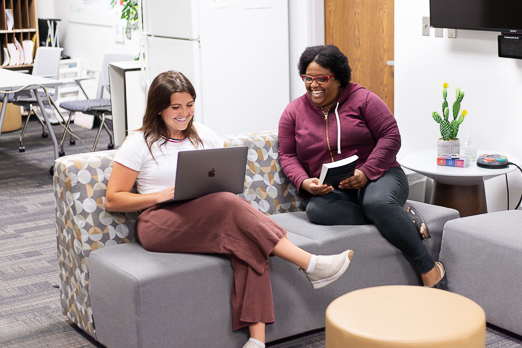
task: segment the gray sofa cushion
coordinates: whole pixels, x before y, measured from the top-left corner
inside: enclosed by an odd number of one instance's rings
[[[246,329],[235,333],[231,329],[230,299],[232,272],[229,260],[222,256],[147,252],[136,242],[92,251],[89,258],[90,287],[89,291],[96,328],[96,339],[110,347],[202,347],[208,345],[214,347],[240,347],[248,337]],[[384,239],[373,225],[357,226],[317,226],[309,223],[304,212],[271,215],[273,219],[286,229],[290,240],[307,251],[317,254],[334,254],[350,248],[355,250],[354,260],[347,274],[336,282],[323,289],[314,290],[303,273],[299,272],[296,266],[276,257],[271,258],[270,262],[276,324],[266,326],[267,341],[272,341],[304,332],[324,327],[326,308],[334,299],[350,291],[370,286],[394,284],[420,284],[419,278],[412,266],[399,251]],[[442,221],[458,217],[456,210],[415,203],[416,208],[423,213],[429,226],[433,226],[431,239],[426,242],[429,252],[438,256],[442,231]],[[204,333],[200,335],[194,335],[194,331]]]
[[[488,322],[518,334],[522,336],[522,302],[520,298],[522,286],[522,211],[502,211],[493,213],[472,216],[450,221],[445,225],[440,258],[448,270],[448,290],[460,294],[477,302],[485,311]]]
[[[89,260],[90,280],[90,294],[96,329],[97,340],[108,347],[232,347],[240,347],[248,338],[247,330],[233,333],[230,303],[232,272],[230,262],[225,256],[209,255],[147,252],[139,243],[128,243],[108,248],[103,248],[92,252]],[[276,336],[272,333],[272,340],[303,332],[325,326],[322,314],[325,303],[314,298],[314,291],[307,279],[295,266],[271,257],[272,282],[274,295],[276,320],[285,322],[285,317],[291,316],[289,325]],[[288,233],[289,239],[306,249],[317,250],[316,241]]]

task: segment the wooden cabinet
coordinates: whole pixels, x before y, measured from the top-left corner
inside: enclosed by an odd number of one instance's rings
[[[15,38],[22,46],[23,40],[31,40],[34,44],[32,55],[34,61],[35,50],[39,47],[38,28],[38,23],[36,5],[36,0],[0,0],[0,35],[1,57],[0,66],[4,59],[4,52],[3,47],[7,47],[7,43],[15,43]],[[4,68],[16,70],[32,70],[32,64],[22,64],[24,65],[6,66]],[[10,9],[12,13],[14,21],[13,28],[9,31],[6,16],[6,9]]]

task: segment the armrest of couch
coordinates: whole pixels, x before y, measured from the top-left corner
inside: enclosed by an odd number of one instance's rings
[[[137,218],[137,213],[112,213],[107,211],[104,206],[106,189],[114,161],[113,160],[116,150],[73,155],[59,158],[55,161],[53,181],[56,211],[56,228],[60,278],[61,282],[60,287],[63,312],[69,319],[95,338],[89,294],[89,285],[88,258],[91,251],[107,246],[136,241],[135,223]]]

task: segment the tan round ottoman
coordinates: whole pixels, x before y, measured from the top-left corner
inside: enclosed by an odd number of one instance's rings
[[[486,320],[484,310],[473,301],[460,295],[441,290],[415,286],[381,286],[354,291],[338,298],[329,305],[326,312],[326,348],[420,347],[469,348],[485,347],[486,333]]]

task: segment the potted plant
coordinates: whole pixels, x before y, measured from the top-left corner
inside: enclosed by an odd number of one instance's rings
[[[127,39],[131,39],[131,32],[137,28],[138,24],[138,0],[111,0],[111,4],[113,8],[120,2],[123,6],[122,10],[121,19],[126,19],[126,25],[125,32]]]
[[[432,116],[435,121],[440,124],[440,131],[441,137],[438,141],[437,150],[437,155],[450,154],[458,154],[460,151],[460,141],[457,136],[458,134],[460,124],[464,121],[465,116],[468,114],[467,110],[463,110],[459,116],[461,104],[465,93],[458,88],[456,90],[456,99],[452,107],[453,120],[449,121],[449,111],[447,99],[447,89],[450,85],[447,83],[443,83],[443,99],[442,108],[443,118],[437,112],[433,112]]]

